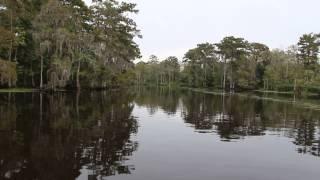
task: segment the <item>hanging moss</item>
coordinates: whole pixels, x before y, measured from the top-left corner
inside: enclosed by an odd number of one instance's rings
[[[72,63],[70,58],[66,57],[62,59],[60,59],[56,57],[54,57],[48,71],[48,87],[53,89],[57,88],[61,88],[66,87],[67,84],[70,78],[71,74]]]
[[[16,67],[16,63],[15,62],[11,62],[0,59],[0,85],[5,86],[11,87],[16,85],[17,77]]]

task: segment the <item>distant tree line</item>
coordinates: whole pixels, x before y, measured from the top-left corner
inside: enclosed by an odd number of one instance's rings
[[[285,50],[276,49],[272,50],[266,45],[261,43],[252,43],[242,38],[235,37],[231,36],[223,38],[219,43],[207,43],[199,44],[194,48],[187,51],[184,56],[182,64],[179,64],[177,57],[170,57],[160,63],[156,56],[152,55],[148,62],[140,62],[135,67],[136,83],[141,84],[166,85],[175,84],[182,86],[201,88],[206,88],[210,87],[228,90],[251,90],[260,89],[272,91],[287,91],[295,92],[299,94],[303,92],[320,93],[320,73],[319,58],[320,34],[309,33],[311,34],[304,34],[296,45],[291,46]]]
[[[134,66],[132,61],[141,55],[138,45],[134,41],[134,37],[141,37],[140,33],[134,20],[129,17],[129,14],[138,12],[135,4],[116,1],[118,0],[94,0],[90,8],[82,0],[0,0],[0,87],[10,87],[14,86],[47,89],[65,88],[67,87],[80,89],[81,87],[98,88],[105,88],[113,86],[118,86],[122,75],[130,68]]]
[[[219,43],[203,43],[185,53],[182,63],[176,57],[172,56],[162,60],[153,55],[148,62],[133,63],[134,60],[140,57],[140,50],[134,39],[141,36],[136,24],[130,15],[138,12],[135,4],[114,0],[94,0],[91,6],[87,6],[82,0],[0,0],[0,87],[28,87],[44,89],[75,88],[110,88],[125,85],[143,84],[148,85],[183,86],[205,88],[210,87],[228,90],[238,90],[259,89],[281,91],[293,91],[300,94],[305,91],[320,93],[319,58],[320,35],[312,33],[303,35],[297,44],[290,47],[286,50],[275,49],[271,50],[267,45],[249,42],[245,39],[231,36],[223,38]]]

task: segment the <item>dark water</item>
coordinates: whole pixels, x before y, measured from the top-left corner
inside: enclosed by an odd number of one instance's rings
[[[305,109],[297,104],[265,100],[236,95],[212,95],[183,90],[177,91],[171,91],[163,89],[134,89],[136,90],[113,92],[95,92],[43,94],[35,93],[0,94],[0,179],[70,180],[74,179],[85,180],[103,179],[114,180],[224,180],[320,180],[320,132],[319,128],[320,110]]]

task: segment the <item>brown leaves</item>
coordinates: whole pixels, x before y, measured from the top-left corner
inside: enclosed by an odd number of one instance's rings
[[[12,42],[13,42],[15,37],[13,33],[6,29],[2,27],[0,27],[0,48],[6,48],[4,49],[10,48],[11,41]]]
[[[3,60],[0,59],[0,84],[2,85],[10,83],[16,84],[15,83],[17,80],[16,63]]]

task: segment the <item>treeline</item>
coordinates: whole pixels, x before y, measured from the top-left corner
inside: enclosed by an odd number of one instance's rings
[[[121,2],[114,0],[95,0],[89,8],[82,0],[4,0],[0,2],[0,87],[10,87],[14,86],[47,89],[65,88],[67,87],[80,89],[81,87],[96,88],[106,88],[119,85],[126,71],[134,66],[132,61],[141,55],[138,45],[134,41],[134,37],[141,37],[140,33],[134,20],[128,16],[133,13],[137,13],[136,5],[131,3]]]
[[[203,43],[185,53],[182,65],[176,57],[169,57],[164,60],[160,60],[155,56],[151,56],[150,61],[146,63],[142,62],[134,65],[133,60],[140,57],[140,50],[134,39],[141,36],[136,24],[130,15],[138,12],[135,4],[111,0],[94,0],[91,6],[87,6],[83,0],[1,0],[0,5],[0,87],[28,87],[46,89],[73,88],[108,88],[134,84],[175,85],[204,88],[209,87],[231,90],[261,89],[281,91],[293,91],[299,94],[305,91],[320,93],[319,58],[320,34],[304,34],[297,44],[290,47],[286,50],[277,49],[273,50],[261,43],[253,43],[241,38],[230,36],[223,39],[218,43]]]
[[[136,78],[135,82],[139,84],[167,85],[174,84],[191,87],[202,88],[210,87],[227,90],[253,90],[260,89],[272,91],[293,91],[300,95],[303,92],[320,93],[320,69],[318,56],[320,43],[320,34],[309,33],[302,36],[297,44],[289,47],[285,50],[276,49],[272,50],[266,45],[261,43],[251,43],[244,39],[231,36],[223,38],[219,43],[203,43],[185,53],[182,64],[179,65],[177,58],[171,57],[161,62],[153,54],[148,62],[141,62],[137,64],[135,70]]]

